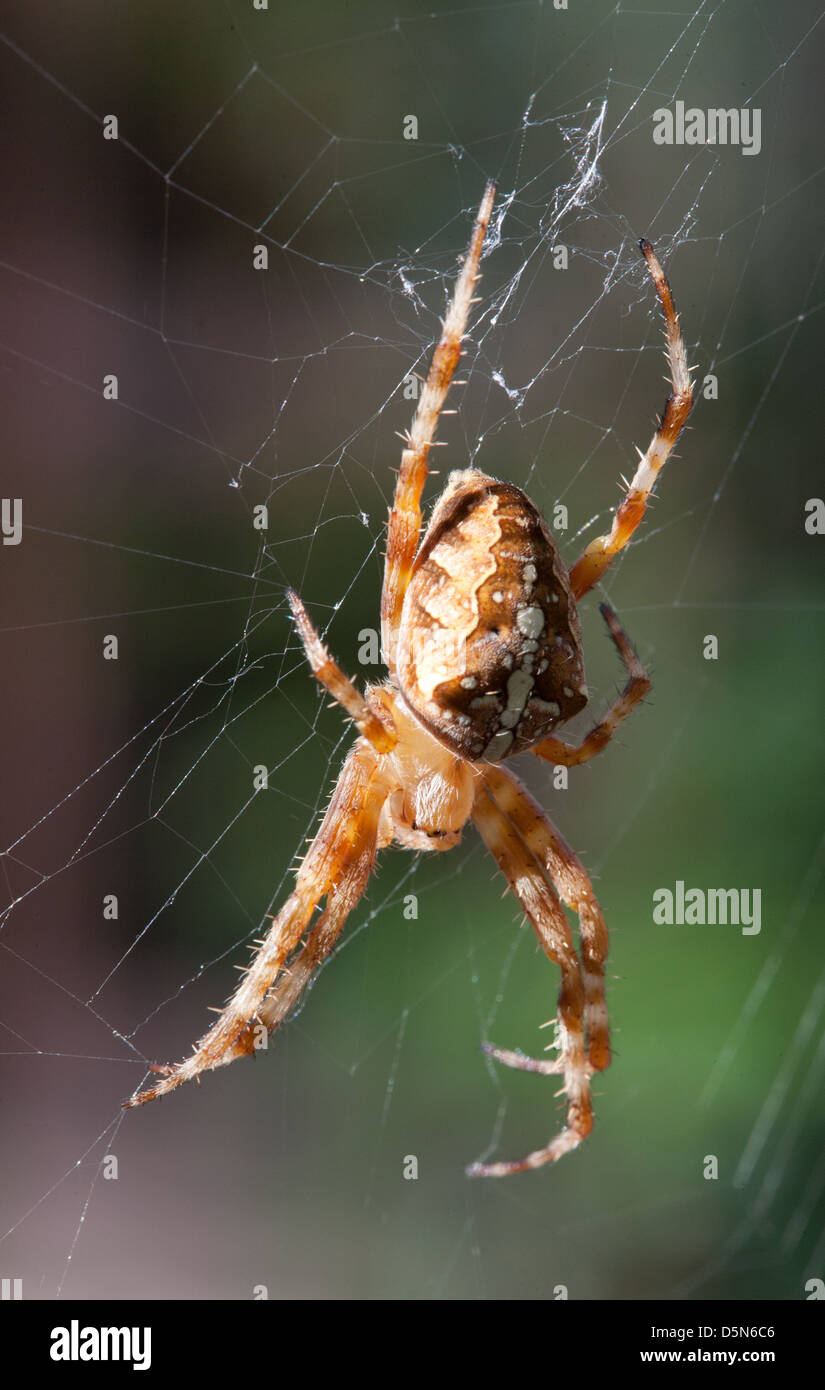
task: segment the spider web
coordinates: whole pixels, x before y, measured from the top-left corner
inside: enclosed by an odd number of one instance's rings
[[[22,542],[3,546],[4,777],[0,1024],[5,1124],[0,1266],[28,1297],[292,1297],[803,1298],[825,1271],[822,1167],[825,971],[817,920],[825,861],[821,789],[822,539],[805,531],[805,503],[820,493],[815,374],[823,294],[821,152],[814,109],[825,29],[819,7],[707,2],[680,12],[606,4],[462,6],[308,5],[286,15],[236,2],[201,4],[10,8],[2,51],[8,119],[3,252],[4,497],[23,499]],[[381,677],[373,658],[386,517],[415,375],[424,372],[486,177],[500,189],[467,354],[426,497],[431,504],[449,469],[473,465],[523,486],[552,522],[567,562],[604,529],[662,402],[659,312],[636,245],[647,234],[670,276],[700,390],[694,418],[640,533],[605,585],[654,678],[653,695],[606,754],[554,791],[548,769],[518,766],[594,876],[610,929],[615,1064],[596,1085],[596,1133],[557,1169],[506,1182],[467,1182],[464,1163],[536,1148],[562,1121],[548,1082],[498,1070],[477,1049],[484,1038],[536,1053],[558,986],[471,832],[448,856],[387,852],[332,961],[258,1064],[232,1067],[137,1113],[120,1110],[152,1061],[177,1060],[199,1034],[288,887],[295,853],[316,826],[352,734],[315,690],[287,615],[286,586],[297,588],[339,660],[360,682]],[[762,891],[762,931],[654,923],[653,892],[677,884]],[[676,105],[761,109],[761,150],[653,143],[654,111]],[[606,705],[620,679],[594,601],[583,612],[592,709]]]

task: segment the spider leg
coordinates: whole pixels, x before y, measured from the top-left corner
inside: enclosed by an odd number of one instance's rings
[[[316,678],[347,711],[360,731],[379,753],[390,752],[397,743],[397,735],[386,726],[330,655],[313,625],[299,596],[290,588],[287,596],[309,663]]]
[[[603,717],[590,731],[579,745],[574,746],[551,736],[531,748],[530,752],[551,763],[568,767],[580,765],[600,753],[609,742],[618,727],[650,690],[650,680],[623,629],[615,612],[609,604],[601,603],[600,610],[607,624],[611,637],[618,649],[629,676],[625,688]]]
[[[568,573],[575,598],[579,599],[599,581],[615,556],[628,542],[643,518],[649,495],[660,471],[673,449],[693,405],[693,389],[683,342],[669,284],[649,242],[642,239],[639,244],[661,303],[665,322],[666,351],[672,388],[658,427],[645,454],[640,456],[640,461],[624,499],[616,511],[610,533],[593,540]]]
[[[303,947],[272,985],[256,1014],[268,1035],[287,1019],[322,963],[333,950],[348,917],[364,890],[356,875],[350,875],[331,888],[327,907],[310,931]]]
[[[417,549],[421,525],[420,501],[428,470],[428,454],[433,443],[439,417],[460,355],[475,285],[479,278],[478,266],[495,196],[495,184],[489,181],[484,192],[462,269],[457,279],[442,330],[405,444],[388,525],[387,547],[381,605],[383,659],[390,673],[394,674],[398,633],[404,596],[408,585]]]
[[[487,1046],[485,1050],[503,1062],[530,1070],[560,1072],[564,1079],[563,1090],[567,1097],[566,1125],[554,1139],[519,1162],[473,1163],[467,1170],[468,1176],[499,1177],[525,1171],[553,1162],[579,1145],[592,1129],[593,1119],[590,1086],[591,1069],[585,1052],[584,1023],[585,991],[581,968],[565,913],[524,835],[516,828],[513,818],[498,804],[498,789],[489,776],[496,770],[491,766],[484,768],[473,810],[474,822],[533,926],[540,944],[549,958],[559,965],[561,972],[558,1028],[560,1052],[558,1063],[532,1064],[532,1060]],[[530,816],[544,817],[534,802],[525,803]]]
[[[242,982],[209,1031],[198,1041],[191,1056],[174,1066],[152,1068],[164,1078],[144,1091],[138,1091],[124,1104],[129,1108],[159,1097],[208,1070],[224,1065],[259,1048],[267,1031],[280,1021],[310,977],[308,967],[318,963],[329,950],[366,886],[375,859],[380,813],[393,784],[384,761],[365,741],[359,740],[346,760],[324,820],[296,874],[295,889],[274,920]],[[311,932],[308,944],[296,958],[295,986],[288,983],[290,962],[319,902],[326,896],[327,907]]]
[[[560,898],[578,916],[585,999],[584,1014],[588,1040],[588,1054],[591,1070],[597,1072],[606,1069],[611,1060],[605,988],[605,966],[609,945],[606,924],[589,878],[580,860],[540,806],[516,777],[501,765],[491,765],[486,774],[487,788],[497,805],[551,880]]]

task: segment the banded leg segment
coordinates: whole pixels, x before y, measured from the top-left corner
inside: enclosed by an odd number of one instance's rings
[[[493,786],[488,790],[489,769],[485,769],[472,815],[485,842],[526,913],[547,956],[559,965],[562,974],[558,1006],[558,1042],[560,1053],[557,1063],[538,1062],[488,1046],[484,1049],[498,1060],[528,1070],[559,1073],[564,1077],[563,1090],[567,1098],[566,1127],[542,1149],[536,1150],[520,1161],[472,1164],[467,1170],[468,1176],[501,1177],[549,1164],[577,1147],[592,1129],[593,1120],[590,1090],[590,1068],[585,1052],[583,1015],[585,999],[581,968],[564,911],[525,840],[500,805]]]
[[[604,716],[585,737],[581,744],[575,746],[551,736],[531,748],[530,752],[553,764],[567,767],[578,766],[600,753],[607,746],[616,730],[649,691],[651,682],[611,606],[602,602],[600,610],[607,623],[610,634],[621,656],[629,676],[628,682],[620,695]]]
[[[610,533],[593,540],[569,572],[573,593],[578,600],[601,579],[616,554],[626,546],[645,514],[648,498],[660,471],[673,449],[693,405],[693,390],[685,349],[669,284],[649,242],[642,239],[639,244],[661,303],[665,322],[666,352],[670,370],[671,388],[658,428],[645,454],[640,453],[640,462],[624,499],[616,511]]]
[[[438,421],[461,351],[461,341],[465,334],[474,288],[479,278],[478,267],[495,196],[495,185],[489,181],[480,206],[463,266],[457,280],[431,364],[405,444],[388,525],[387,547],[381,605],[383,659],[390,673],[395,672],[397,640],[403,602],[417,551],[422,519],[420,501],[428,470],[428,453],[433,444]]]
[[[605,967],[609,945],[606,924],[590,880],[580,860],[540,806],[514,775],[500,765],[491,765],[486,774],[487,786],[496,803],[550,879],[562,901],[578,915],[581,947],[582,976],[585,1000],[584,1015],[590,1067],[595,1072],[607,1069],[611,1059],[605,987]]]
[[[280,1021],[310,977],[309,965],[318,963],[328,952],[368,880],[375,858],[380,813],[391,787],[381,759],[362,741],[350,752],[321,826],[298,870],[294,890],[274,920],[243,980],[213,1026],[194,1047],[193,1055],[176,1065],[152,1068],[164,1078],[124,1103],[129,1108],[168,1094],[184,1082],[254,1051],[261,1045],[261,1028],[268,1030]],[[310,922],[316,906],[326,896],[327,907],[310,935],[310,940],[296,959],[295,989],[288,984],[289,962]]]
[[[309,663],[316,678],[346,710],[360,731],[379,753],[390,752],[397,743],[397,735],[385,725],[331,656],[314,627],[299,596],[290,588],[287,596]]]
[[[330,884],[325,909],[312,928],[300,953],[294,957],[269,990],[258,1011],[258,1018],[269,1034],[286,1020],[323,962],[333,950],[348,918],[363,895],[374,863],[380,813],[384,804],[382,800],[370,816],[361,851],[346,860],[334,882]]]

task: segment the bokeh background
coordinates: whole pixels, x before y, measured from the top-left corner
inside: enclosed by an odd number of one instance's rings
[[[0,1266],[30,1297],[246,1299],[264,1285],[272,1298],[579,1298],[801,1299],[824,1276],[822,634],[824,537],[805,533],[806,502],[822,492],[820,409],[823,214],[820,8],[763,1],[635,10],[599,0],[553,4],[313,3],[257,10],[251,3],[11,4],[4,19],[2,495],[24,499],[24,543],[2,549],[4,909],[0,934],[0,1061],[3,1113]],[[342,664],[363,680],[381,674],[359,661],[361,633],[376,624],[385,521],[408,405],[405,374],[423,369],[486,177],[511,201],[483,270],[482,300],[439,466],[477,466],[523,485],[549,517],[560,501],[570,514],[560,542],[568,562],[605,524],[662,403],[660,318],[635,245],[640,234],[654,240],[670,275],[699,383],[715,374],[719,399],[701,398],[639,539],[605,585],[654,677],[654,692],[607,753],[554,792],[549,768],[520,768],[594,875],[609,925],[614,1065],[596,1084],[596,1132],[558,1167],[504,1182],[468,1182],[463,1165],[481,1156],[519,1157],[562,1122],[550,1082],[489,1066],[478,1049],[484,1038],[536,1052],[558,985],[471,831],[450,856],[387,853],[337,955],[267,1054],[123,1118],[119,1107],[152,1062],[181,1057],[228,992],[264,915],[284,897],[294,854],[315,825],[351,735],[313,687],[285,614],[285,586],[298,587]],[[760,107],[762,152],[653,145],[653,111],[680,98],[695,106]],[[762,931],[655,925],[651,895],[676,884],[762,890]],[[600,708],[621,679],[592,596],[583,612],[589,683]],[[269,270],[252,270],[253,246],[268,246]],[[118,115],[119,140],[102,139],[105,115]],[[106,374],[118,375],[118,401],[102,399]],[[105,635],[118,636],[118,661],[102,659]],[[266,534],[251,524],[258,504],[270,506]],[[268,768],[269,790],[254,794],[253,769]],[[103,919],[104,895],[118,896],[118,920]],[[419,1179],[403,1179],[404,1156],[418,1157]],[[553,268],[557,244],[570,248],[568,270]]]

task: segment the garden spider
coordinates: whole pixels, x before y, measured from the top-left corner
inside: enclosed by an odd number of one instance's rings
[[[297,872],[293,892],[273,921],[238,989],[189,1058],[173,1066],[151,1068],[164,1078],[126,1102],[130,1107],[160,1097],[192,1078],[251,1052],[289,1015],[363,894],[378,850],[395,840],[414,851],[446,851],[459,844],[465,822],[472,819],[536,932],[540,946],[561,971],[555,1060],[537,1060],[483,1043],[485,1053],[508,1066],[561,1077],[567,1101],[566,1125],[552,1141],[518,1162],[473,1163],[469,1176],[504,1176],[550,1163],[579,1145],[593,1127],[590,1078],[611,1062],[603,971],[609,947],[605,922],[584,867],[537,803],[501,760],[526,750],[555,765],[576,766],[598,754],[649,688],[649,681],[612,608],[600,608],[628,675],[627,685],[605,715],[576,747],[559,740],[554,731],[583,708],[587,700],[577,602],[596,583],[639,525],[657,475],[671,452],[692,406],[692,385],[669,285],[648,242],[639,243],[663,309],[672,389],[656,432],[606,535],[592,541],[568,573],[540,512],[520,489],[471,469],[451,474],[419,546],[422,494],[438,421],[460,353],[496,189],[488,183],[405,446],[390,514],[381,608],[383,656],[390,678],[360,694],[327,652],[296,593],[288,598],[312,671],[358,726],[359,735],[344,764],[326,815]],[[581,949],[579,958],[562,903],[578,914]]]

